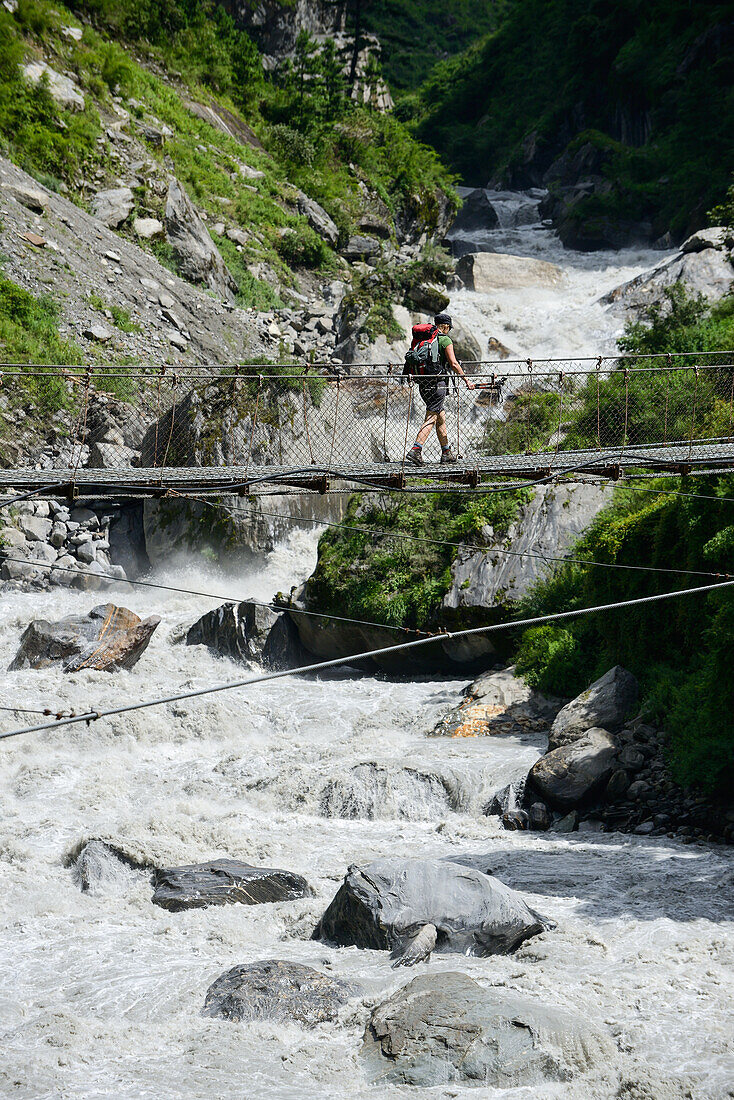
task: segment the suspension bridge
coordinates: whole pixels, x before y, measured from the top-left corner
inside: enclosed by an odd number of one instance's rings
[[[445,404],[449,437],[459,461],[442,465],[435,434],[424,449],[425,465],[415,468],[405,457],[425,414],[417,384],[395,366],[353,366],[348,373],[314,365],[242,365],[181,371],[137,366],[79,367],[4,364],[0,376],[0,484],[12,492],[74,498],[248,494],[279,490],[321,494],[335,489],[388,489],[427,493],[445,489],[481,491],[493,479],[517,479],[520,483],[594,477],[617,479],[630,474],[677,475],[734,469],[734,353],[533,361],[463,364],[475,388],[451,387]]]

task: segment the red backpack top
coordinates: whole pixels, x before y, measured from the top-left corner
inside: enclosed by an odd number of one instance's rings
[[[439,357],[439,331],[437,326],[431,323],[421,323],[412,326],[412,340],[411,347],[406,353],[405,359],[404,374],[414,374],[419,375],[436,374]]]

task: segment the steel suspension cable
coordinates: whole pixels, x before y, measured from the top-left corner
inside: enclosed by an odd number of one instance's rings
[[[359,661],[406,651],[425,645],[507,630],[524,628],[550,622],[577,618],[590,614],[655,603],[688,595],[701,595],[734,586],[734,580],[711,585],[668,592],[650,596],[561,612],[435,635],[392,646],[375,649],[291,669],[275,671],[241,680],[236,680],[100,711],[93,710],[52,722],[8,731],[0,732],[0,740],[24,734],[84,722],[88,725],[94,721],[152,707],[200,697],[302,674],[317,672]]]

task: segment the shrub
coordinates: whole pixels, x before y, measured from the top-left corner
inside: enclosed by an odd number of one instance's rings
[[[299,265],[311,268],[323,267],[328,261],[330,253],[326,244],[311,228],[306,222],[298,222],[295,227],[282,230],[276,241],[276,248],[283,260],[291,266]]]

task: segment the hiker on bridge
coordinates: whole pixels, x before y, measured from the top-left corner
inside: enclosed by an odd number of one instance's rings
[[[475,390],[475,385],[465,374],[455,355],[451,336],[452,318],[446,313],[439,313],[434,318],[433,324],[413,325],[411,349],[406,353],[404,374],[417,377],[419,393],[426,406],[425,420],[417,435],[415,442],[408,452],[406,457],[413,465],[420,466],[424,464],[422,450],[434,427],[442,450],[441,463],[454,463],[459,459],[449,444],[444,406],[449,386],[449,370],[463,379],[469,390]]]

